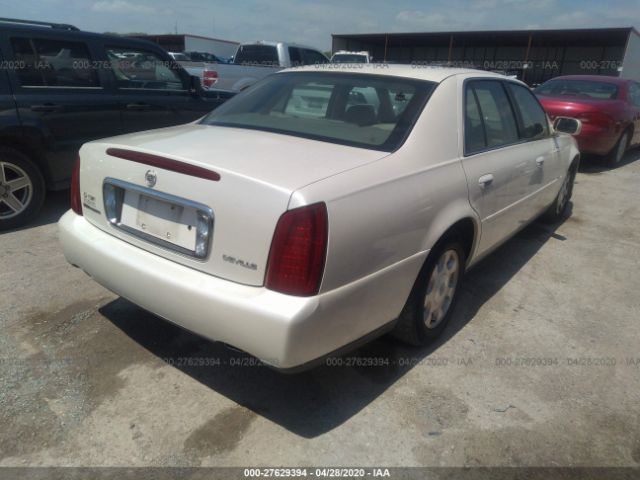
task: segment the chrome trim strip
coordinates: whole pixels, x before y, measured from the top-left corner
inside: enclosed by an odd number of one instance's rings
[[[103,180],[103,204],[106,218],[111,225],[119,230],[148,242],[156,245],[173,252],[203,261],[207,260],[211,251],[212,239],[212,235],[214,224],[214,214],[212,209],[206,205],[163,192],[156,191],[152,189],[113,178],[108,177]],[[196,255],[195,250],[190,250],[120,223],[120,218],[124,194],[118,196],[118,201],[116,207],[116,217],[109,217],[109,209],[106,204],[105,185],[110,185],[124,191],[128,190],[132,190],[149,197],[154,198],[170,203],[183,206],[187,206],[205,214],[208,219],[208,226],[209,230],[206,249],[204,255]]]

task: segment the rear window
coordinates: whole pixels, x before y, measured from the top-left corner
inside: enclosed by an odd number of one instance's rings
[[[81,42],[64,41],[47,39],[12,38],[11,42],[16,63],[19,67],[16,71],[20,85],[24,87],[100,87],[99,80],[86,45]]]
[[[365,55],[353,54],[335,54],[331,60],[334,63],[367,63],[367,58]]]
[[[277,50],[275,46],[263,45],[241,45],[239,48],[234,59],[234,63],[246,65],[256,65],[279,66],[279,60]]]
[[[565,80],[560,79],[556,80],[550,80],[534,90],[535,94],[553,96],[569,96],[593,99],[601,99],[605,100],[617,98],[618,92],[618,88],[615,84],[597,81],[581,80]]]
[[[410,131],[436,84],[432,82],[386,76],[360,74],[309,72],[294,72],[270,76],[223,104],[202,120],[202,124],[260,130],[314,139],[329,142],[385,151],[393,151],[400,146]]]

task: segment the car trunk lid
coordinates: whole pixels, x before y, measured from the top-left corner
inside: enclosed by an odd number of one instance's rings
[[[295,190],[315,182],[384,157],[386,152],[356,148],[271,133],[214,126],[189,125],[128,135],[86,144],[81,151],[80,190],[83,200],[84,214],[88,221],[111,234],[152,253],[210,274],[248,285],[263,285],[267,260],[275,227],[279,218],[288,208],[290,197]],[[197,255],[198,240],[205,221],[200,219],[201,212],[210,215],[205,256]]]

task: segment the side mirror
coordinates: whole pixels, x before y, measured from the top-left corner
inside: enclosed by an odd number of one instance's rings
[[[554,121],[553,126],[555,131],[565,133],[572,135],[579,135],[581,131],[582,125],[581,121],[577,119],[569,117],[557,117]]]
[[[190,75],[189,78],[190,83],[189,90],[193,95],[200,95],[203,93],[203,89],[200,77],[199,77],[195,75]]]

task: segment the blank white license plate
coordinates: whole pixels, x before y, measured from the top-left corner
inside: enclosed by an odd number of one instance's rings
[[[125,225],[162,240],[189,250],[195,250],[197,220],[196,209],[187,205],[181,205],[172,203],[142,194],[131,190],[126,190],[121,217],[121,222]]]

